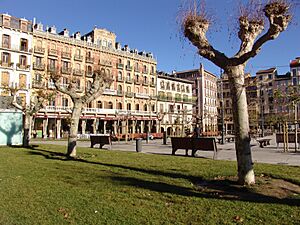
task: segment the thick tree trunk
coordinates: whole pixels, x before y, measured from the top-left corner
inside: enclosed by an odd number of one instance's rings
[[[255,183],[255,179],[252,160],[250,143],[249,128],[248,110],[247,103],[246,92],[244,84],[244,64],[239,66],[229,67],[224,71],[228,74],[230,83],[232,99],[233,116],[235,127],[235,134],[236,140],[235,144],[237,160],[238,168],[238,183],[243,184],[249,185]]]
[[[68,157],[76,157],[76,152],[77,138],[79,121],[82,110],[82,103],[74,102],[74,106],[71,117],[70,132],[68,139],[68,143],[67,154]]]
[[[26,113],[25,112],[24,121],[24,125],[23,142],[23,147],[29,147],[30,138],[31,132],[32,116],[30,114]]]

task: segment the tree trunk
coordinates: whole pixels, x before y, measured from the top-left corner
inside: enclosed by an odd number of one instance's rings
[[[70,132],[69,134],[68,141],[67,156],[70,157],[76,157],[76,150],[77,140],[78,128],[80,116],[82,112],[82,106],[83,106],[81,102],[74,102],[74,105],[71,117]]]
[[[28,113],[25,113],[24,120],[24,125],[23,142],[23,147],[29,147],[30,138],[31,132],[32,116]]]
[[[229,77],[232,98],[232,102],[233,116],[235,127],[235,134],[236,140],[235,144],[237,160],[238,168],[238,183],[243,184],[250,185],[255,183],[255,179],[252,160],[250,144],[249,128],[248,111],[246,94],[246,90],[244,84],[244,64],[239,66],[230,67],[225,70]]]

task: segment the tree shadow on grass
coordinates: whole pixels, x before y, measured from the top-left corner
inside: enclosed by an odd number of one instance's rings
[[[278,204],[293,206],[300,206],[300,200],[296,198],[280,198],[264,195],[255,191],[250,188],[238,185],[236,181],[227,179],[205,179],[199,176],[195,176],[172,172],[140,168],[122,165],[91,161],[81,158],[68,158],[64,153],[54,152],[47,150],[36,148],[32,151],[27,152],[32,155],[42,156],[49,160],[71,161],[91,164],[104,166],[112,168],[117,168],[147,174],[165,177],[175,179],[184,179],[188,181],[192,184],[191,187],[180,186],[173,184],[151,181],[130,176],[111,176],[103,177],[109,179],[122,185],[131,186],[158,192],[163,193],[169,193],[182,196],[193,197],[216,199],[232,201],[238,201],[259,203]]]

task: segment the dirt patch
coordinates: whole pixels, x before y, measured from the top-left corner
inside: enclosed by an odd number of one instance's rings
[[[196,190],[202,193],[207,195],[226,199],[251,201],[262,202],[270,202],[285,203],[280,200],[288,200],[293,199],[292,204],[293,201],[296,205],[300,205],[300,186],[291,182],[282,179],[278,179],[263,175],[256,177],[256,184],[252,186],[242,186],[236,183],[238,177],[216,177],[212,180],[202,180],[196,183],[195,184]]]

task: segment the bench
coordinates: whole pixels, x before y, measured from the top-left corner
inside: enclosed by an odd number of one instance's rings
[[[276,137],[277,149],[280,143],[284,143],[284,138],[283,133],[276,133]],[[289,133],[288,136],[288,141],[286,142],[291,143],[295,143],[295,133]],[[297,133],[298,140],[297,141],[299,144],[300,142],[300,133]]]
[[[215,138],[203,138],[183,137],[171,137],[172,151],[172,155],[176,155],[175,154],[178,149],[182,149],[186,150],[186,155],[188,155],[188,150],[191,150],[192,152],[191,156],[195,157],[195,152],[196,154],[197,150],[209,151],[213,151],[214,153],[213,159],[216,159],[217,157],[217,148]]]
[[[102,147],[106,144],[110,145],[109,146],[109,149],[111,149],[111,139],[110,135],[96,134],[91,134],[90,136],[91,146],[92,149],[95,144],[99,144],[100,145],[99,148],[102,149]]]
[[[263,147],[271,144],[270,143],[271,139],[267,138],[259,138],[261,139],[256,139],[256,140],[259,144],[261,148],[265,148]]]

